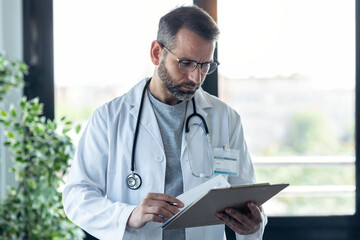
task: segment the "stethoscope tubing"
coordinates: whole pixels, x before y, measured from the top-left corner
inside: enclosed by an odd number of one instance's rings
[[[147,90],[151,80],[151,77],[146,83],[143,90],[140,102],[139,111],[136,124],[133,142],[131,160],[131,173],[127,176],[126,181],[127,186],[131,189],[134,190],[138,189],[141,185],[142,184],[142,180],[140,176],[136,173],[135,172],[135,155],[138,135],[142,111],[145,94]],[[209,147],[211,147],[210,141],[209,132],[206,122],[202,115],[198,114],[196,111],[196,106],[195,101],[193,96],[192,100],[193,108],[193,113],[186,119],[185,128],[185,133],[189,133],[190,130],[189,125],[190,120],[194,117],[198,117],[202,122],[208,141]],[[198,178],[200,176],[195,175],[192,170],[192,174]],[[204,176],[207,177],[211,177],[213,173],[209,176]]]
[[[210,134],[209,133],[209,131],[205,120],[202,115],[198,114],[196,110],[196,106],[195,101],[193,96],[192,100],[193,108],[193,113],[190,115],[189,116],[186,120],[185,128],[185,132],[188,133],[190,131],[189,127],[189,123],[191,119],[191,118],[196,117],[200,118],[201,122],[202,121],[205,131],[206,135]]]
[[[146,83],[142,93],[141,101],[140,102],[139,113],[137,119],[135,131],[133,143],[131,161],[131,171],[133,174],[135,167],[135,152],[136,148],[139,129],[140,121],[142,113],[143,103],[145,94],[149,84],[151,80],[151,77]]]

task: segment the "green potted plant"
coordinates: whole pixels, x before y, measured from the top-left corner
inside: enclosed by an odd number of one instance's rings
[[[63,118],[58,122],[47,119],[43,116],[43,106],[37,98],[29,100],[24,97],[20,100],[18,109],[12,106],[7,110],[0,110],[0,122],[5,128],[5,145],[12,153],[14,166],[11,170],[15,173],[17,186],[9,188],[9,195],[4,199],[0,200],[0,239],[83,239],[83,231],[71,223],[65,216],[61,201],[61,195],[59,188],[63,182],[62,178],[65,174],[69,166],[69,160],[73,157],[74,147],[68,134],[73,127],[72,123]],[[23,83],[23,77],[27,72],[27,67],[23,62],[13,61],[0,54],[0,100],[3,99],[9,89],[20,87]],[[81,129],[77,126],[76,133]]]

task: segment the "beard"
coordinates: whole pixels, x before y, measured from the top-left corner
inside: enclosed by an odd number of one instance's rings
[[[158,68],[158,74],[164,85],[170,92],[174,97],[181,101],[186,101],[191,99],[194,95],[197,89],[200,87],[201,83],[197,84],[190,81],[186,83],[184,83],[177,85],[174,84],[174,79],[169,72],[165,66],[163,61],[162,60]],[[183,86],[187,87],[191,87],[195,89],[193,90],[181,90],[181,86],[182,88]]]

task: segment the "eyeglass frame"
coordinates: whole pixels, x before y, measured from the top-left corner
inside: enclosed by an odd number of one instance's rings
[[[210,62],[203,62],[203,63],[195,61],[196,60],[184,59],[180,59],[165,46],[162,43],[161,45],[177,62],[178,60],[178,67],[180,72],[185,73],[189,73],[193,71],[200,65],[200,71],[202,74],[209,75],[213,73],[217,68],[220,64],[216,59],[214,56],[214,61]],[[196,63],[196,66],[191,70],[187,72],[184,72],[180,70],[180,64],[181,64],[186,61]],[[210,64],[211,64],[214,63],[216,64],[216,66],[213,71],[209,73],[209,71],[207,73],[203,73],[202,70],[203,65],[208,64],[209,64],[209,68],[210,70]]]

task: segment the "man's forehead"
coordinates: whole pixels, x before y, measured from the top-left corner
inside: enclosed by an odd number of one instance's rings
[[[185,40],[190,41],[205,42],[212,43],[214,46],[216,42],[215,40],[209,40],[204,38],[195,32],[188,29],[184,27],[183,27],[181,28],[180,28],[176,35],[176,40]]]
[[[208,52],[213,52],[215,48],[216,42],[216,41],[211,40],[207,40],[203,38],[195,33],[189,30],[185,29],[180,29],[176,36],[176,43],[174,47],[175,49],[182,50],[196,51],[205,52],[210,51]]]

